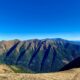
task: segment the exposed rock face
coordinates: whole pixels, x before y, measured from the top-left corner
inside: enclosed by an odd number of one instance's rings
[[[52,72],[61,70],[64,66],[68,64],[77,58],[80,57],[80,45],[76,44],[78,43],[67,41],[68,40],[58,39],[49,39],[41,40],[33,39],[35,40],[19,41],[21,40],[5,41],[1,41],[0,44],[0,61],[1,63],[12,64],[19,65],[27,69],[29,69],[35,72]]]

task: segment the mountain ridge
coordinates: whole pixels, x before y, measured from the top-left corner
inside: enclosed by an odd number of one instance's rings
[[[77,45],[79,44],[71,41],[70,41],[59,38],[55,38],[57,39],[44,39],[40,40],[38,39],[26,40],[22,41],[17,39],[8,41],[0,41],[0,62],[3,63],[11,65],[19,65],[19,66],[27,68],[35,72],[50,72],[61,71],[59,70],[63,68],[63,67],[71,62],[80,56],[80,45]]]

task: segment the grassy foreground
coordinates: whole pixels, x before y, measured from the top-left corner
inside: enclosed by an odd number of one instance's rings
[[[80,68],[73,69],[61,72],[52,73],[48,73],[34,74],[23,73],[21,72],[20,74],[20,69],[14,66],[0,65],[0,80],[80,80]],[[19,73],[14,72],[17,71],[18,71],[19,69]]]

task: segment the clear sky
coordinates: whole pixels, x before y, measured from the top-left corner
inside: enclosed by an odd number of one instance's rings
[[[57,38],[55,37],[62,38],[72,40],[80,40],[80,0],[0,0],[0,40],[7,39],[12,39],[17,38],[22,39],[41,38]]]

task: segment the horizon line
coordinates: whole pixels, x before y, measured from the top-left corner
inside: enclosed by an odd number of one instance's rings
[[[38,39],[51,39],[60,38],[65,40],[76,41],[80,41],[80,39],[79,34],[63,34],[65,35],[61,34],[37,34],[39,35],[35,34],[34,35],[32,34],[28,35],[24,34],[20,35],[17,34],[13,35],[1,35],[0,33],[0,41],[3,40],[13,40],[17,39],[21,40],[25,40]]]
[[[0,41],[5,41],[18,40],[22,40],[20,41],[29,40],[36,40],[34,39],[40,40],[51,39],[55,40],[53,39],[59,39],[71,41],[80,41],[80,39],[76,40],[78,39],[73,40],[75,39],[66,39],[58,37],[56,38],[57,37],[53,38],[32,38],[24,39],[18,38],[6,39],[0,39]]]

